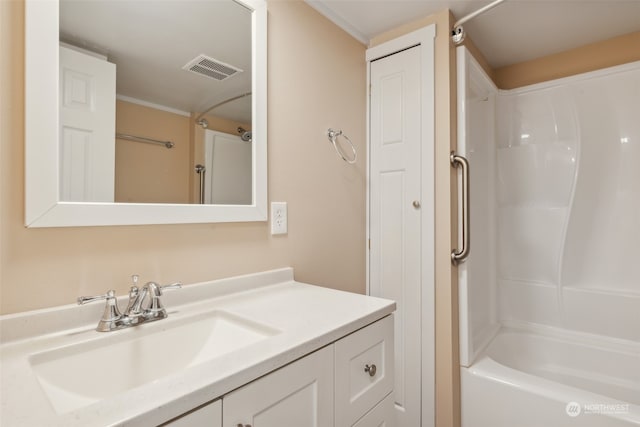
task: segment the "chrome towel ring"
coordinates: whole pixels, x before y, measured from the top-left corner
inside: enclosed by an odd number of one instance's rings
[[[334,130],[329,128],[327,132],[328,137],[338,155],[346,162],[350,164],[354,164],[357,159],[357,153],[354,145],[350,139],[344,134],[343,134],[342,130]],[[349,142],[350,146],[353,154],[353,158],[349,159],[338,146],[337,139],[340,135]]]

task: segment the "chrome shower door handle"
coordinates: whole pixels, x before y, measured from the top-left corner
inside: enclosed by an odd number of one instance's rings
[[[469,188],[469,164],[466,158],[451,152],[450,157],[450,162],[453,167],[456,168],[460,167],[462,175],[462,206],[461,210],[462,220],[462,225],[461,229],[462,235],[462,246],[460,250],[453,249],[451,253],[451,262],[455,265],[463,261],[468,257],[470,248],[470,231]]]

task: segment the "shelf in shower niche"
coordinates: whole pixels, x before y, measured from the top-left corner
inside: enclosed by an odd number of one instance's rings
[[[573,147],[577,146],[579,142],[578,139],[561,139],[559,140],[548,140],[544,142],[539,141],[522,143],[518,144],[514,144],[506,146],[498,145],[497,149],[498,151],[507,150],[513,149],[518,150],[549,148],[557,148],[564,147],[565,151],[569,147]],[[571,148],[571,150],[566,151],[572,151],[575,149]]]
[[[528,204],[506,203],[502,203],[498,202],[497,208],[501,210],[546,210],[551,211],[566,210],[570,209],[568,205],[562,205],[546,204],[548,205],[540,204]]]
[[[503,158],[508,158],[515,157],[518,159],[529,160],[539,160],[539,156],[547,156],[552,155],[554,160],[557,159],[564,160],[568,159],[571,164],[574,164],[576,160],[576,149],[572,147],[576,144],[567,145],[549,144],[531,144],[527,145],[523,145],[497,148],[498,158],[498,162]]]
[[[612,287],[614,286],[606,288],[601,285],[592,285],[586,284],[582,286],[578,285],[568,285],[563,286],[563,290],[588,293],[632,298],[636,299],[640,299],[640,286],[638,290],[616,287]],[[639,300],[638,304],[640,304],[640,300]]]

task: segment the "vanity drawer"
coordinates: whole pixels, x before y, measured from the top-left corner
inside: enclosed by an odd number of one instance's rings
[[[353,427],[396,427],[396,417],[394,397],[393,393],[391,393],[373,409],[353,425]]]
[[[162,427],[222,427],[222,400],[217,400],[195,409],[162,425]]]
[[[337,427],[346,426],[351,426],[359,419],[388,395],[393,389],[394,382],[393,373],[394,365],[393,316],[390,315],[340,340],[335,343],[335,419]]]

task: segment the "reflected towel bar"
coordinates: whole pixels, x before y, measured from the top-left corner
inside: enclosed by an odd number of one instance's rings
[[[137,142],[141,142],[146,143],[164,145],[168,149],[173,148],[175,144],[170,141],[162,141],[150,138],[120,133],[116,133],[116,138],[121,139],[129,140]]]

